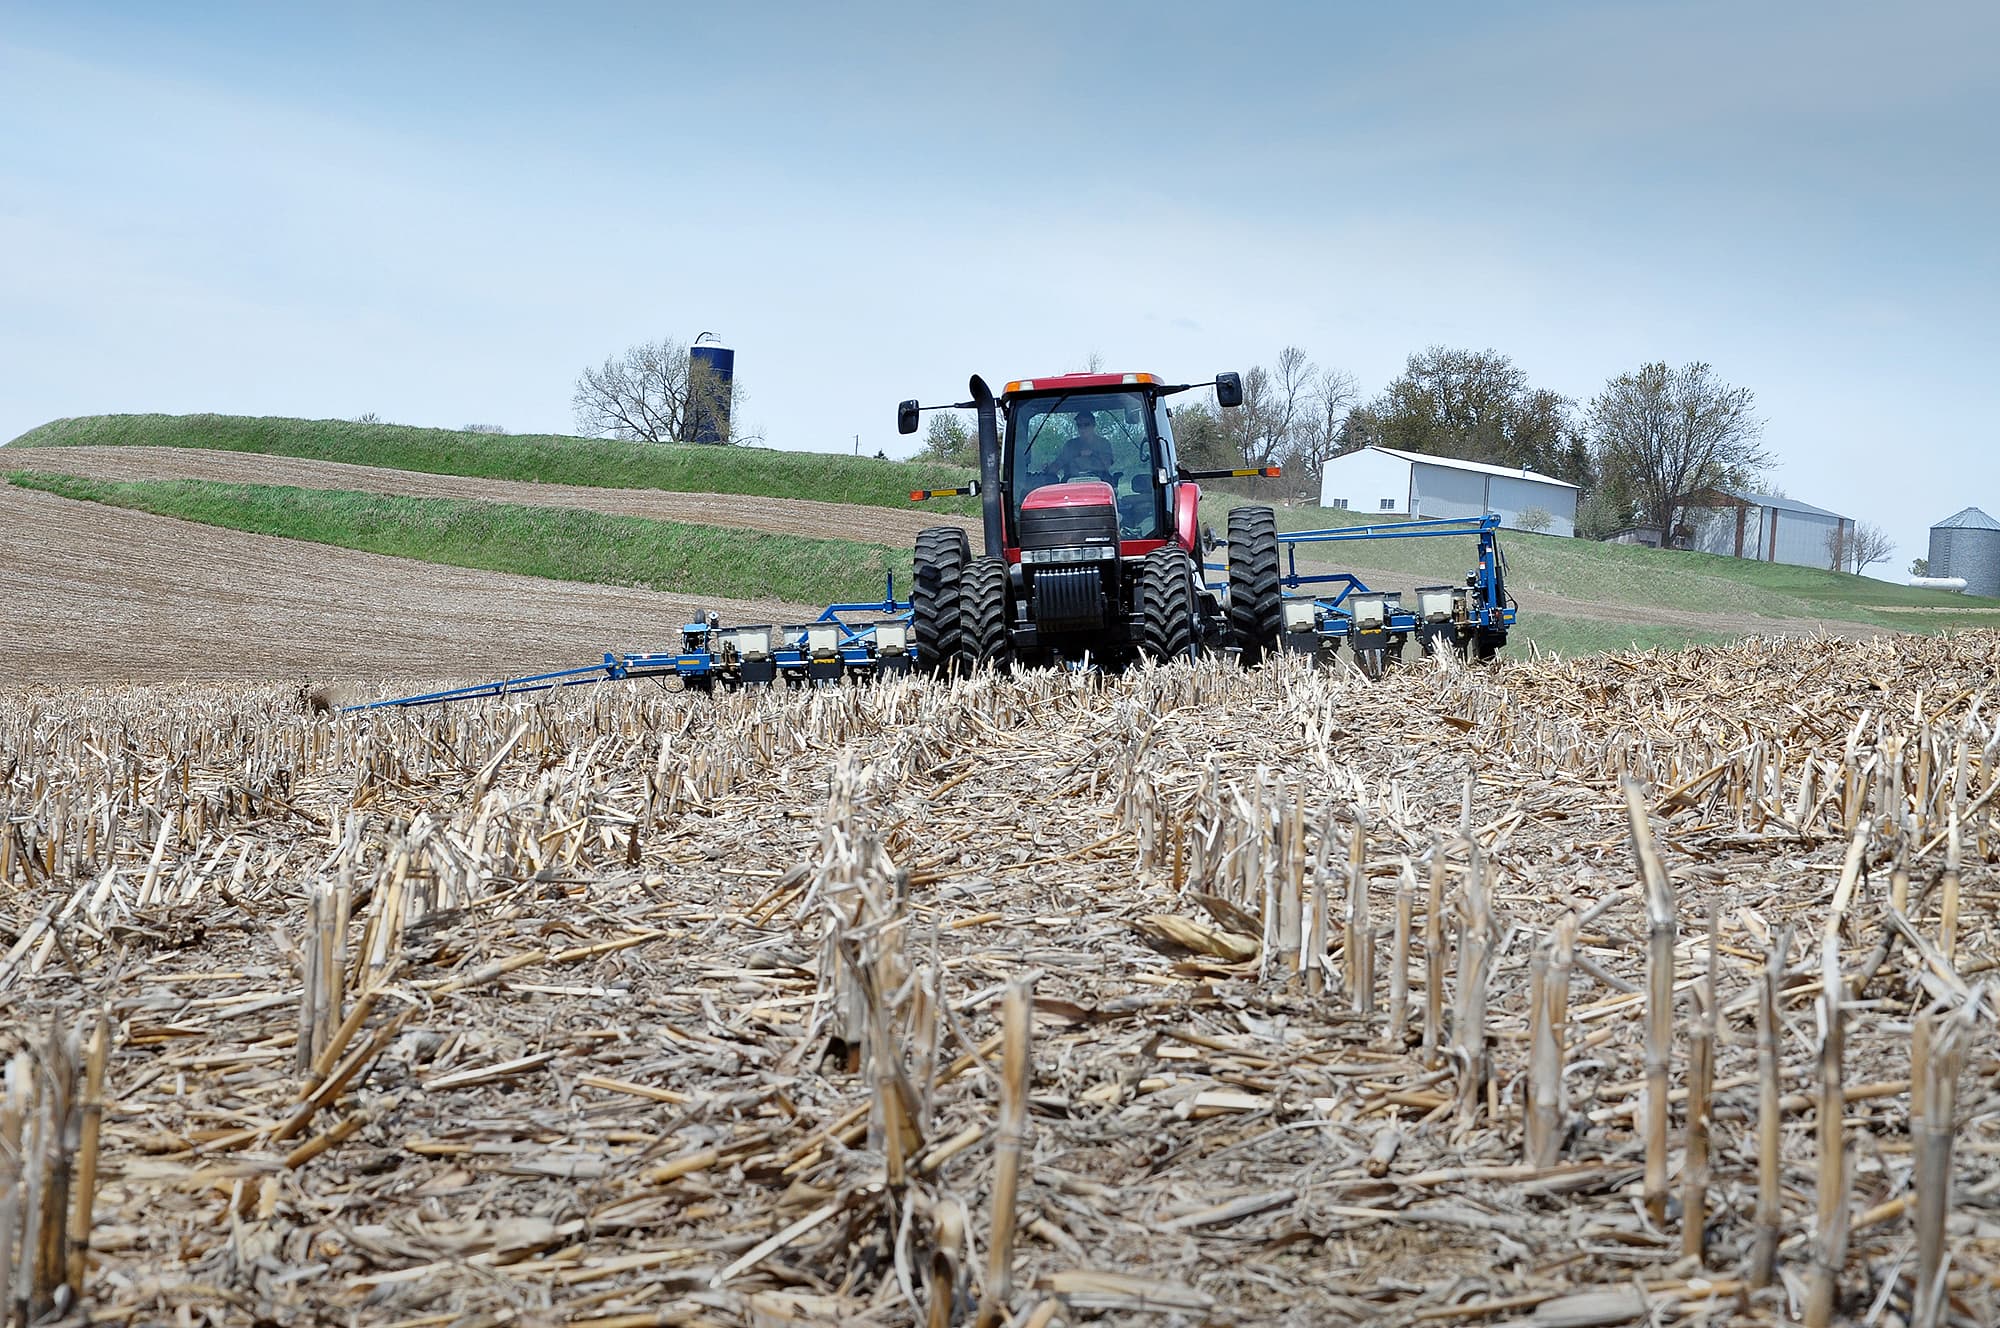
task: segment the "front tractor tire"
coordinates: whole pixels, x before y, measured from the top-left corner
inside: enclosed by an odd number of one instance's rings
[[[1139,589],[1142,629],[1140,650],[1143,655],[1158,662],[1192,659],[1194,610],[1193,569],[1188,554],[1177,546],[1168,545],[1145,556],[1140,570]]]
[[[962,645],[969,668],[990,666],[997,672],[1010,672],[1014,662],[1013,642],[1010,633],[1008,595],[1009,578],[1006,564],[993,557],[982,557],[973,561],[966,570],[962,585]]]
[[[1260,506],[1241,506],[1231,510],[1228,519],[1228,613],[1231,642],[1239,648],[1240,663],[1246,668],[1255,666],[1279,647],[1283,613],[1279,547],[1273,509]]]
[[[921,530],[916,541],[911,594],[911,620],[918,670],[940,676],[963,671],[965,664],[963,593],[966,569],[971,559],[967,533],[959,527],[938,527]]]

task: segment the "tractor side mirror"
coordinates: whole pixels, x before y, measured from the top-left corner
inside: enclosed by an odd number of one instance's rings
[[[897,415],[898,433],[906,435],[917,432],[919,417],[919,402],[913,398],[899,403]]]
[[[1223,408],[1239,407],[1244,401],[1240,376],[1237,372],[1222,372],[1217,374],[1215,382],[1216,398],[1219,406]]]

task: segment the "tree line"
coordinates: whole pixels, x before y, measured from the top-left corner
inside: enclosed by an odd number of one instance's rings
[[[1658,531],[1670,542],[1691,533],[1689,508],[1707,490],[1755,490],[1773,461],[1759,443],[1764,428],[1750,389],[1729,384],[1707,363],[1648,363],[1609,378],[1598,394],[1582,402],[1531,382],[1526,372],[1501,352],[1434,345],[1409,356],[1402,372],[1372,398],[1362,400],[1353,374],[1316,363],[1302,347],[1286,346],[1270,366],[1254,365],[1242,373],[1244,401],[1238,410],[1218,411],[1211,396],[1190,399],[1173,410],[1173,429],[1184,463],[1193,468],[1282,465],[1286,497],[1293,502],[1317,503],[1323,467],[1330,459],[1371,445],[1529,470],[1579,486],[1576,534],[1599,539],[1636,526]],[[1829,566],[1856,571],[1887,558],[1891,544],[1878,528],[1864,523],[1828,543]],[[942,413],[934,417],[920,457],[976,464],[966,422]]]

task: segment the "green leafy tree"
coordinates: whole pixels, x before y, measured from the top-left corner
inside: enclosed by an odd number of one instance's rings
[[[1578,537],[1599,540],[1607,539],[1635,524],[1634,506],[1629,497],[1610,485],[1600,484],[1586,492],[1579,499],[1575,521],[1575,532]]]
[[[1572,460],[1577,432],[1568,399],[1552,391],[1532,388],[1524,371],[1497,350],[1476,351],[1434,346],[1409,357],[1404,371],[1369,408],[1380,426],[1379,446],[1528,469],[1562,479],[1577,468]]]
[[[1337,428],[1339,446],[1336,455],[1361,450],[1370,446],[1386,446],[1381,416],[1372,405],[1364,406],[1357,405],[1348,409]]]
[[[1172,428],[1181,466],[1192,470],[1235,468],[1245,464],[1238,440],[1225,424],[1224,415],[1209,399],[1185,399],[1172,411]]]
[[[1915,577],[1928,577],[1930,573],[1928,559],[1923,557],[1917,557],[1912,560],[1909,570],[1909,574]]]
[[[960,414],[950,411],[938,411],[931,414],[926,429],[925,440],[916,455],[917,460],[972,466],[978,465],[977,440],[972,428]]]

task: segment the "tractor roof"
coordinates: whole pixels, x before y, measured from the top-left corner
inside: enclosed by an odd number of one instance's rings
[[[1072,392],[1140,385],[1159,386],[1166,381],[1157,375],[1148,373],[1073,373],[1061,375],[1008,382],[1002,394],[1003,397],[1050,392]]]

